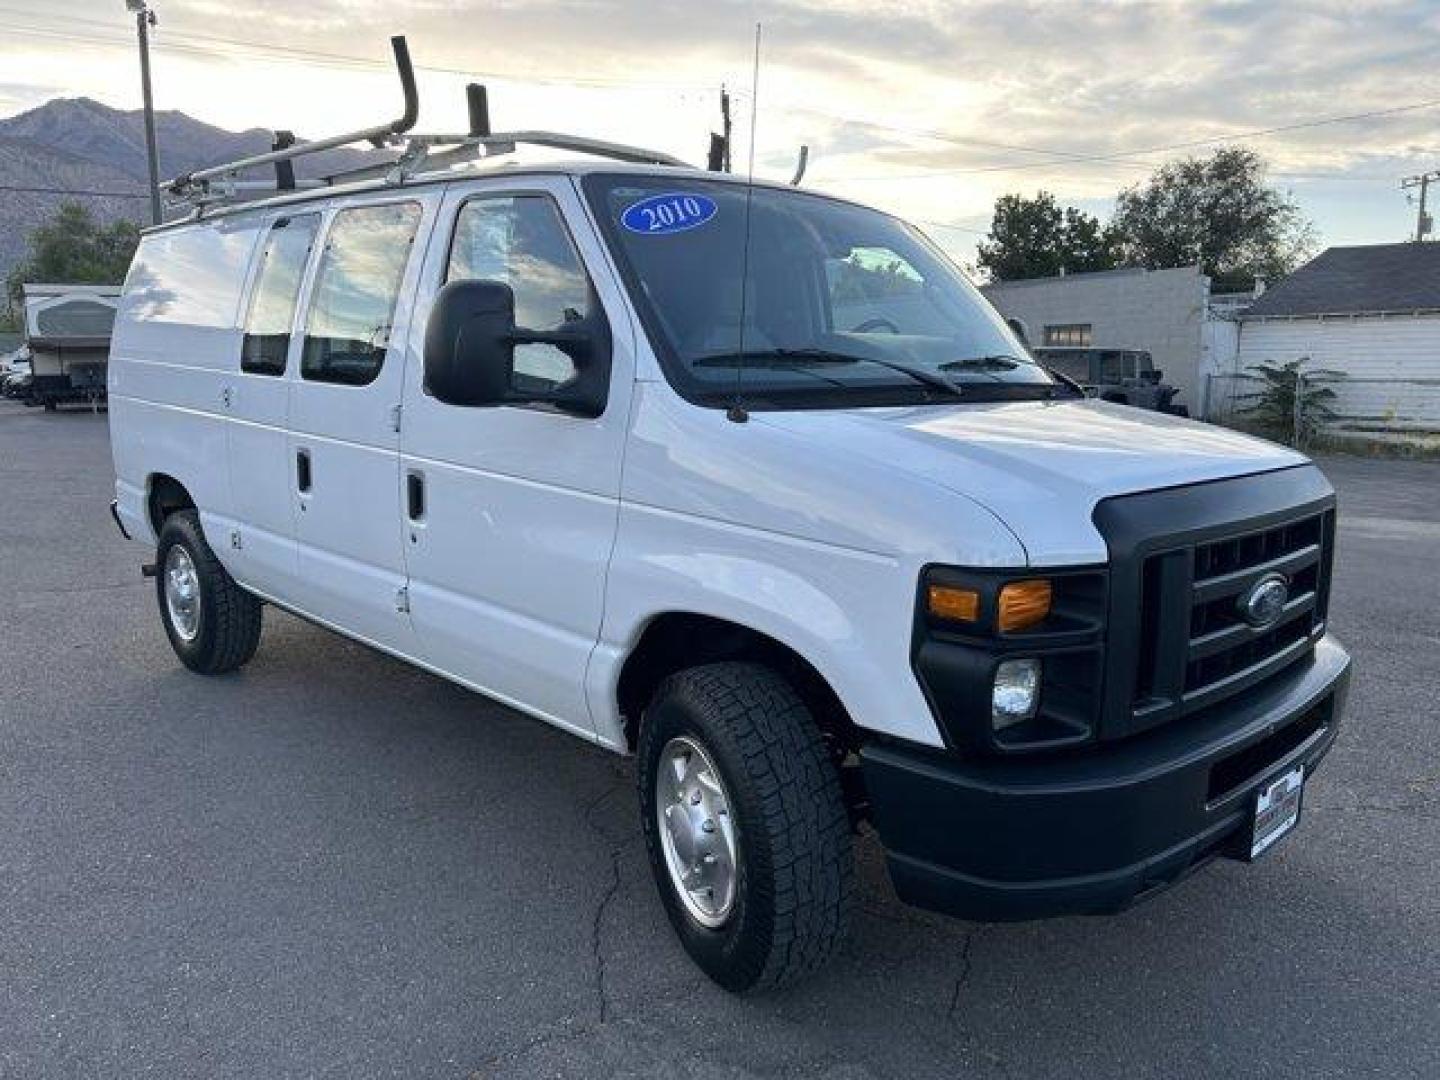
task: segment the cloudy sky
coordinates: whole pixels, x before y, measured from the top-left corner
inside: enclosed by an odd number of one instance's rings
[[[1414,228],[1414,211],[1398,187],[1402,178],[1440,165],[1440,0],[908,0],[712,0],[685,3],[627,0],[152,0],[160,20],[154,43],[157,108],[175,108],[228,128],[288,126],[309,137],[371,123],[395,112],[397,92],[388,68],[388,34],[406,32],[421,72],[422,128],[451,129],[463,125],[463,83],[478,78],[488,82],[496,127],[547,127],[650,145],[698,161],[718,117],[718,86],[734,88],[740,161],[748,132],[754,24],[764,24],[756,149],[757,174],[787,178],[801,142],[813,147],[808,185],[861,199],[930,224],[933,234],[968,262],[997,194],[1044,189],[1104,216],[1115,193],[1176,154],[1207,152],[1227,137],[1277,128],[1289,129],[1242,140],[1271,160],[1273,182],[1293,192],[1328,244],[1398,241]],[[139,104],[132,26],[122,0],[0,0],[7,29],[0,36],[0,115],[21,111],[54,96],[89,96],[122,108]]]

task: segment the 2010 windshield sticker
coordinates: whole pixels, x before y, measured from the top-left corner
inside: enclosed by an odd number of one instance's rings
[[[631,205],[622,213],[621,224],[630,232],[645,235],[665,235],[683,232],[702,226],[715,217],[719,207],[713,199],[699,194],[667,193],[649,197]]]

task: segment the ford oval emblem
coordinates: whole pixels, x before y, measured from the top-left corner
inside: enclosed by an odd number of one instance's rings
[[[645,235],[666,235],[684,232],[701,226],[713,219],[718,211],[717,203],[708,196],[684,192],[662,194],[649,197],[631,205],[622,213],[621,224],[630,232]]]
[[[1237,604],[1240,616],[1247,624],[1258,629],[1271,626],[1279,620],[1289,599],[1289,590],[1287,580],[1280,574],[1269,574],[1259,579],[1240,596]]]

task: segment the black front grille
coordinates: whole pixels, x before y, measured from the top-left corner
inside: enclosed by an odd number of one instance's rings
[[[1122,738],[1212,707],[1274,675],[1310,653],[1325,624],[1334,536],[1334,497],[1318,470],[1307,467],[1108,500],[1097,507],[1096,520],[1110,547],[1112,563],[1103,737]],[[1238,603],[1257,581],[1275,573],[1285,579],[1289,596],[1278,620],[1262,629],[1251,626],[1242,616]]]
[[[1188,709],[1203,707],[1261,679],[1301,655],[1324,620],[1323,586],[1328,575],[1327,555],[1333,532],[1333,511],[1324,511],[1276,526],[1198,544],[1193,548],[1188,637],[1182,699]],[[1241,598],[1259,580],[1276,573],[1287,582],[1289,598],[1278,621],[1266,628],[1255,629],[1242,618],[1239,608]]]

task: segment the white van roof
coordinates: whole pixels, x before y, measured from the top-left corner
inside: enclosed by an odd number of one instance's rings
[[[299,189],[241,202],[215,204],[182,218],[142,230],[145,235],[234,215],[331,199],[405,190],[453,182],[504,176],[560,175],[581,177],[595,173],[680,178],[744,185],[751,182],[745,176],[708,170],[693,166],[634,164],[599,158],[577,158],[529,163],[497,158],[488,162],[483,159],[462,167],[418,173],[400,181],[378,178]],[[753,181],[754,187],[793,190],[790,185],[757,179]]]

